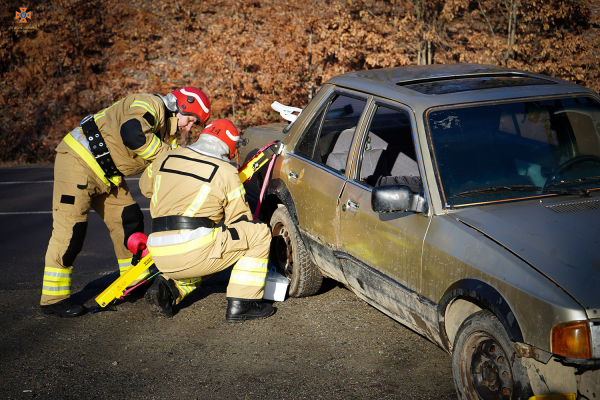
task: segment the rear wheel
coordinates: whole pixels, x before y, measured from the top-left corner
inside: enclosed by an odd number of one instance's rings
[[[468,317],[460,327],[455,338],[452,356],[453,377],[459,398],[465,400],[494,400],[527,399],[533,395],[526,369],[521,363],[514,350],[515,343],[510,340],[503,326],[493,313],[488,310],[483,310]]]
[[[319,291],[323,278],[317,267],[311,260],[307,250],[286,208],[280,206],[273,214],[270,221],[272,236],[271,259],[274,263],[279,271],[285,275],[290,281],[289,292],[289,297],[305,297],[315,294]]]

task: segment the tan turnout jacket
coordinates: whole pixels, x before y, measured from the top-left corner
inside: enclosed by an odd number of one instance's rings
[[[133,94],[127,96],[109,107],[95,114],[94,119],[110,151],[111,156],[116,166],[123,175],[129,176],[141,173],[157,157],[176,145],[177,118],[174,116],[169,118],[164,103],[160,97],[150,94]],[[83,136],[81,129],[77,128],[67,135],[57,148],[59,152],[74,152],[86,161],[96,171],[93,164],[96,160],[89,161],[82,152],[87,146],[87,141]]]

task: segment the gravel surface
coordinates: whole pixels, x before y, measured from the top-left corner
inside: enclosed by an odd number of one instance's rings
[[[225,289],[230,270],[226,270],[186,299],[178,313],[171,319],[152,316],[143,297],[134,297],[119,304],[117,312],[104,312],[68,319],[42,314],[38,306],[38,290],[0,292],[0,344],[0,392],[3,398],[117,398],[346,399],[404,398],[409,399],[456,399],[451,376],[450,357],[433,344],[397,323],[360,300],[347,289],[327,280],[321,294],[308,298],[291,298],[275,304],[277,313],[268,319],[241,323],[225,323]],[[100,288],[89,285],[78,296],[99,292]]]

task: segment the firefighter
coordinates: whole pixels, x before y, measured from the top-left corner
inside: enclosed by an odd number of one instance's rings
[[[178,146],[176,134],[179,129],[189,131],[194,123],[206,124],[210,113],[210,104],[206,95],[198,89],[190,86],[173,91],[165,96],[146,94],[131,94],[98,113],[84,118],[79,126],[69,133],[58,146],[54,170],[53,213],[53,230],[45,258],[45,266],[41,302],[41,312],[65,317],[73,317],[85,313],[85,307],[73,302],[69,296],[73,262],[82,248],[86,232],[90,207],[98,213],[109,229],[121,275],[131,266],[132,255],[126,247],[126,240],[133,232],[143,232],[143,215],[139,206],[133,199],[123,177],[141,173],[154,159]],[[146,277],[147,271],[138,280]]]
[[[229,162],[236,157],[239,134],[232,122],[222,119],[212,122],[203,130],[194,144],[160,155],[146,170],[139,183],[142,194],[151,199],[152,232],[148,239],[147,246],[156,266],[164,274],[157,277],[145,296],[153,311],[168,317],[173,316],[173,306],[179,303],[205,280],[220,271],[234,264],[226,294],[228,302],[226,320],[230,322],[269,317],[274,311],[272,305],[262,302],[271,237],[267,224],[253,223],[251,212],[245,200],[245,189],[239,178],[237,169]]]

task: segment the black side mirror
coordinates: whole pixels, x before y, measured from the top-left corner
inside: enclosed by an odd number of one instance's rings
[[[404,212],[409,211],[419,213],[426,213],[428,210],[428,205],[423,195],[412,192],[408,186],[381,186],[373,188],[371,199],[371,205],[374,212],[381,213]]]

